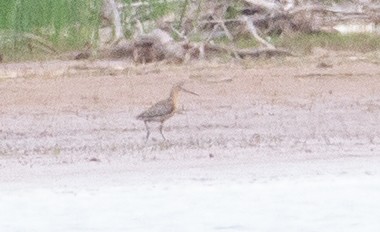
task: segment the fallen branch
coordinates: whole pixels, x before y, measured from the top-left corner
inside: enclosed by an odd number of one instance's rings
[[[222,21],[221,20],[220,24],[225,33],[225,34],[230,41],[233,41],[234,39],[232,35],[229,31],[224,22]]]
[[[35,35],[31,33],[23,33],[22,36],[23,37],[32,41],[35,42],[34,46],[38,47],[42,50],[49,53],[57,53],[57,51],[50,42],[46,40],[39,36]]]
[[[276,56],[295,56],[293,53],[285,49],[277,48],[270,48],[250,49],[239,49],[232,47],[221,45],[219,45],[211,44],[210,43],[204,46],[208,50],[223,52],[227,53],[232,54],[236,53],[237,54],[242,58],[249,56],[252,57],[259,57],[264,55],[269,57]]]
[[[253,23],[252,19],[249,18],[245,16],[243,16],[242,19],[246,24],[247,28],[249,31],[257,41],[269,48],[274,49],[275,47],[275,46],[271,44],[262,38],[258,35],[257,30],[254,24]]]

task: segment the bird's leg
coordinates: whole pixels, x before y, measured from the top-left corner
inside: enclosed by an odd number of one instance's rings
[[[163,123],[161,123],[159,127],[159,130],[165,142],[166,138],[164,136],[162,131],[163,127]]]
[[[145,142],[147,142],[150,134],[150,132],[147,122],[148,121],[144,121],[146,128],[147,131],[146,140]]]

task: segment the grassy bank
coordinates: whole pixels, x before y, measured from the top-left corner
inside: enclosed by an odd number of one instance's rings
[[[49,54],[55,55],[64,52],[81,48],[86,44],[90,44],[96,49],[99,39],[99,31],[101,24],[101,14],[102,0],[0,0],[0,53],[4,56],[6,61],[34,60],[49,57]],[[301,54],[308,54],[314,46],[334,50],[345,50],[363,52],[367,52],[380,49],[380,35],[358,34],[343,35],[335,33],[318,33],[314,34],[297,34],[290,36],[271,37],[269,41],[276,46],[286,48]],[[121,0],[126,4],[121,15],[124,23],[124,32],[127,37],[133,35],[136,19],[142,22],[147,31],[156,26],[154,21],[164,16],[170,17],[174,22],[174,26],[180,25],[188,7],[189,1],[185,0],[172,1],[166,0],[145,0],[139,5],[133,0]],[[256,40],[248,36],[241,36],[233,41],[234,46],[242,48],[250,48],[259,46]],[[225,37],[214,41],[218,43],[231,44]],[[228,17],[235,18],[238,12],[233,12]],[[174,33],[173,37],[178,38]]]
[[[33,60],[42,58],[48,56],[56,51],[58,53],[81,48],[86,44],[90,44],[96,48],[99,41],[99,30],[101,26],[101,17],[102,0],[0,0],[0,53],[9,61]],[[171,1],[143,0],[141,6],[132,0],[122,0],[125,6],[121,15],[124,23],[124,32],[127,37],[132,35],[135,28],[134,22],[137,19],[144,23],[148,20],[152,22],[156,19],[171,12],[179,12],[184,6],[184,1],[180,0],[175,3]],[[177,14],[176,18],[181,18]]]
[[[101,1],[93,0],[0,0],[0,45],[1,53],[5,54],[8,60],[28,59],[32,59],[37,57],[41,51],[47,48],[58,51],[64,51],[83,46],[86,43],[91,43],[97,39],[100,22],[100,17]]]

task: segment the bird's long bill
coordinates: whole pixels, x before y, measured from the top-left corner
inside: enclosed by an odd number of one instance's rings
[[[183,88],[182,86],[181,89],[181,90],[188,93],[198,96],[200,95],[198,94]]]

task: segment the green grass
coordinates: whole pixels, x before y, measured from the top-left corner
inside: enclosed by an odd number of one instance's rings
[[[81,47],[86,43],[96,43],[98,35],[98,30],[100,23],[100,17],[101,1],[97,0],[0,0],[0,50],[6,56],[8,60],[14,60],[23,59],[26,53],[30,56],[34,52],[39,53],[38,48],[33,50],[33,41],[24,35],[28,34],[32,34],[39,37],[53,46],[56,50],[61,51],[69,50]]]
[[[99,40],[98,36],[98,32],[101,25],[101,12],[102,0],[0,0],[0,53],[3,54],[7,61],[14,61],[36,59],[40,59],[47,55],[36,42],[24,35],[31,34],[37,36],[53,47],[59,52],[74,50],[81,48],[86,44],[90,44],[96,48]],[[175,2],[164,0],[160,1],[152,0],[141,0],[143,4],[138,7],[132,8],[131,4],[137,1],[129,0],[121,0],[127,5],[123,9],[122,16],[124,24],[124,30],[127,37],[132,36],[135,29],[136,18],[145,24],[147,32],[155,26],[155,20],[173,11],[176,20],[180,19],[179,13],[184,6],[185,0],[179,0]]]
[[[227,37],[222,37],[215,39],[214,40],[215,43],[226,45],[231,45],[232,43],[235,47],[240,48],[251,48],[258,47],[259,45],[259,44],[255,39],[248,36],[243,35],[243,36],[235,38],[235,40],[231,42]]]
[[[295,51],[307,54],[310,53],[313,47],[319,47],[332,50],[343,50],[361,52],[369,52],[380,49],[380,36],[373,34],[346,34],[346,35],[335,33],[319,33],[315,34],[299,34],[288,37],[284,37],[272,38],[272,43],[279,47],[284,47],[289,49]]]
[[[376,50],[380,50],[380,36],[375,34],[347,34],[345,35],[337,33],[316,33],[312,34],[296,34],[292,36],[271,37],[270,43],[274,44],[277,47],[287,48],[288,49],[303,54],[309,54],[315,46],[331,50],[344,50],[358,52],[370,52]],[[232,44],[239,48],[255,48],[261,46],[255,39],[248,36],[244,36],[235,39],[232,43],[225,36],[215,40],[216,43],[223,44]]]

